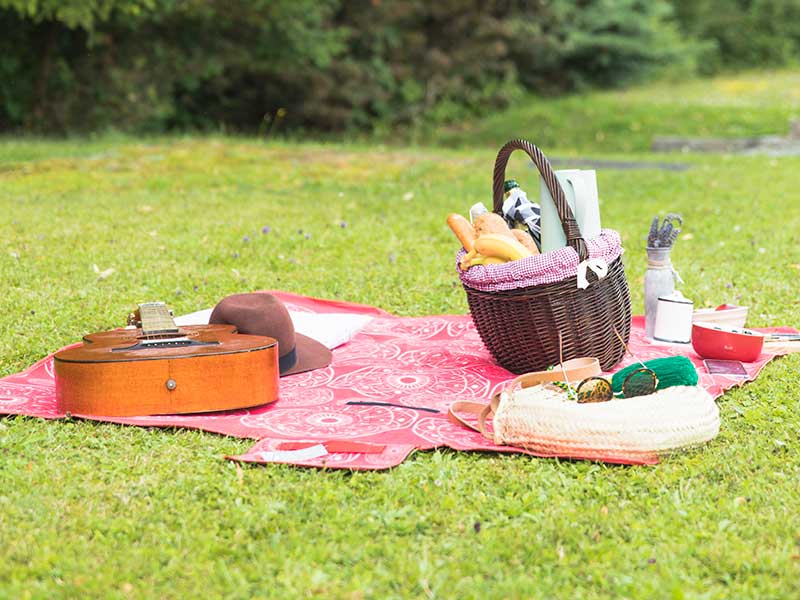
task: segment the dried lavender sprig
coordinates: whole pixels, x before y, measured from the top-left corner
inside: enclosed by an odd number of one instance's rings
[[[668,241],[668,245],[671,247],[673,245],[677,238],[681,230],[679,229],[674,229]]]
[[[659,234],[659,238],[664,246],[668,246],[668,240],[673,230],[673,226],[671,222],[666,222],[665,226],[660,230]]]
[[[657,237],[659,221],[659,217],[657,215],[652,221],[647,239],[648,246],[652,247],[657,241]]]
[[[661,248],[663,247],[668,248],[673,245],[681,231],[680,227],[683,223],[682,216],[678,213],[668,213],[664,218],[663,222],[659,223],[659,218],[657,215],[651,223],[647,239],[647,243],[648,247]],[[679,226],[675,228],[675,222]]]

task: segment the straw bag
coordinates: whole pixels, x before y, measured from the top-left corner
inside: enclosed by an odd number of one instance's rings
[[[500,393],[488,404],[469,402],[454,402],[450,408],[451,420],[481,433],[495,444],[521,447],[539,456],[572,458],[627,463],[652,463],[661,455],[705,443],[718,435],[720,421],[718,408],[712,396],[703,388],[696,386],[676,386],[663,389],[647,396],[617,399],[606,402],[578,404],[559,388],[542,383]],[[458,414],[470,413],[479,415],[477,426],[470,424]],[[490,432],[486,420],[492,416],[492,427]]]
[[[621,258],[622,251],[620,237],[614,230],[604,229],[599,238],[585,242],[563,191],[548,160],[536,146],[524,140],[509,141],[499,152],[494,167],[493,192],[493,211],[502,215],[503,193],[506,166],[511,153],[517,149],[525,151],[539,170],[554,200],[568,244],[565,248],[499,265],[475,266],[459,273],[476,329],[491,354],[500,365],[514,373],[540,370],[559,361],[559,332],[563,338],[563,359],[590,356],[598,358],[603,369],[608,370],[622,360],[625,350],[614,332],[615,328],[627,343],[629,338],[631,318],[630,296]],[[581,282],[589,287],[578,288]]]

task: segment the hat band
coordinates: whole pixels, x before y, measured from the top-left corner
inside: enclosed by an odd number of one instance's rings
[[[284,355],[279,357],[279,369],[280,373],[282,373],[289,369],[293,367],[297,361],[296,347],[293,347],[289,352]]]

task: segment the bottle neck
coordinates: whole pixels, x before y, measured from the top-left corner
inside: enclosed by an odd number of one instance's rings
[[[670,258],[670,248],[646,248],[647,254],[647,269],[672,269],[672,266]]]

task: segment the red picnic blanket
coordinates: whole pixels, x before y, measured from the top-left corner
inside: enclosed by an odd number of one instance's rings
[[[445,446],[455,449],[532,453],[513,447],[493,445],[480,434],[452,424],[446,416],[450,403],[457,400],[487,400],[514,376],[494,362],[484,347],[468,315],[444,315],[409,318],[394,316],[375,307],[320,299],[273,291],[291,311],[324,314],[360,314],[374,317],[351,340],[333,351],[333,362],[326,368],[281,378],[279,401],[269,405],[243,410],[203,414],[120,418],[85,415],[81,418],[131,425],[163,427],[182,427],[259,440],[247,453],[229,459],[259,463],[277,462],[314,467],[361,469],[385,469],[399,464],[413,451]],[[0,379],[0,414],[19,414],[51,419],[65,418],[56,408],[52,354],[22,372]],[[700,384],[716,398],[727,389],[754,379],[767,362],[779,353],[764,352],[756,362],[746,364],[747,377],[708,374],[699,357],[686,345],[653,345],[643,338],[643,317],[634,317],[629,347],[641,361],[677,354],[687,355],[697,367]],[[774,328],[770,331],[793,332],[791,328]],[[622,368],[633,360],[629,357],[616,368]]]

